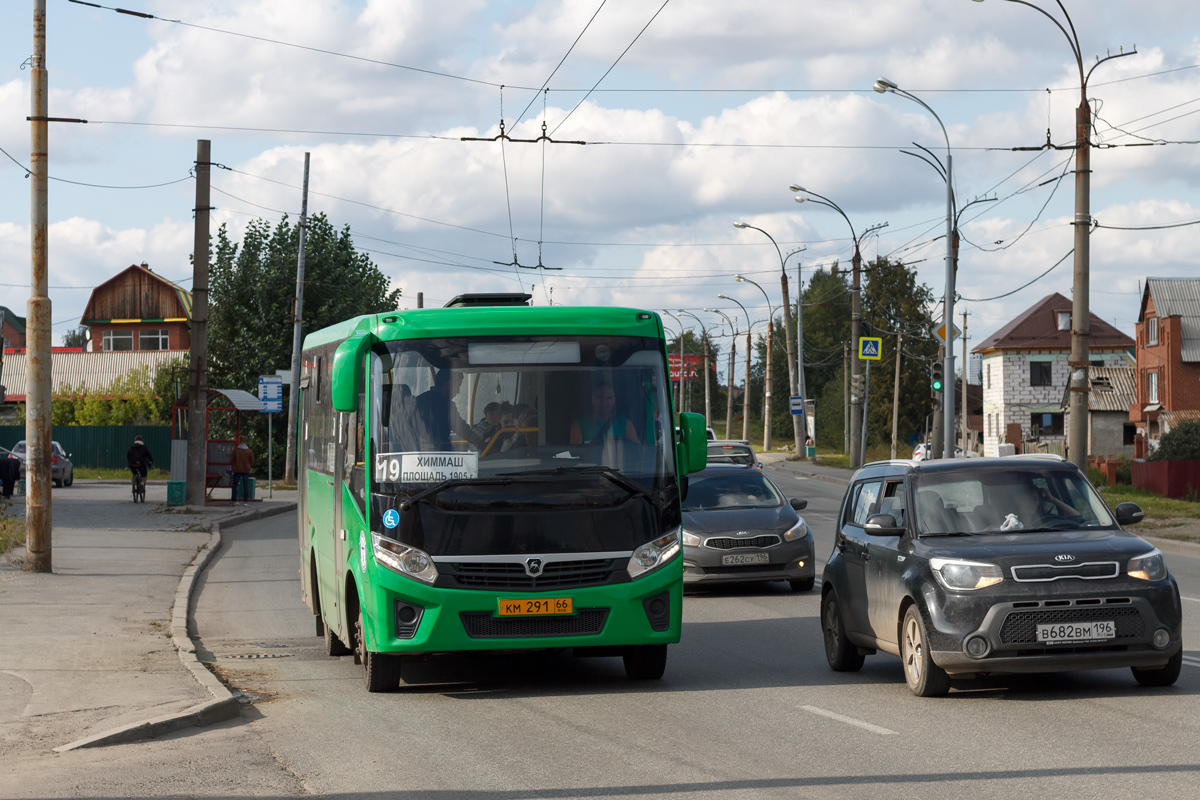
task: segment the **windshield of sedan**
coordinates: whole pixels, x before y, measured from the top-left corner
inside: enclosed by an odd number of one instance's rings
[[[1102,499],[1079,473],[1061,469],[1014,468],[979,471],[919,475],[913,480],[917,527],[920,534],[941,535],[960,533],[1017,533],[1112,527],[1114,521]]]
[[[631,479],[651,491],[675,476],[664,355],[661,339],[611,336],[512,336],[477,338],[464,337],[385,342],[372,349],[371,412],[372,492],[408,496],[448,481],[507,481],[523,475],[557,476],[609,471]]]
[[[688,492],[682,506],[684,511],[694,511],[739,508],[760,508],[777,507],[783,503],[783,498],[766,477],[758,470],[723,470],[711,472],[701,472],[689,477]]]

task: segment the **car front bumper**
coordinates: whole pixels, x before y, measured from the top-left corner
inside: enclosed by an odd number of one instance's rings
[[[800,539],[766,548],[740,548],[729,550],[720,550],[702,546],[683,546],[684,577],[685,585],[759,581],[802,580],[816,577],[813,541],[810,534]],[[768,563],[733,565],[724,563],[724,557],[732,555],[762,554],[768,554]]]

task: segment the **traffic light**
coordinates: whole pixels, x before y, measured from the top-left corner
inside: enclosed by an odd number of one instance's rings
[[[935,362],[931,368],[931,386],[932,392],[936,395],[940,394],[943,390],[944,382],[943,378],[944,372],[944,365],[940,362]]]

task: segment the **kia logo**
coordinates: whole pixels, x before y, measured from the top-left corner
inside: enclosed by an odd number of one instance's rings
[[[525,561],[525,570],[528,576],[535,577],[541,574],[543,569],[543,563],[542,559],[536,558],[530,558]]]
[[[1075,560],[1075,556],[1071,554],[1059,554],[1054,557],[1054,561],[1062,563],[1070,562]]]

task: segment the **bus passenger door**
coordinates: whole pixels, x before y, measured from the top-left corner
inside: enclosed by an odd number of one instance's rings
[[[342,497],[345,472],[344,467],[346,444],[346,429],[349,415],[335,411],[335,450],[333,464],[332,490],[330,494],[333,515],[332,526],[334,548],[334,563],[330,577],[333,583],[332,587],[336,605],[340,612],[337,616],[339,638],[344,642],[349,642],[348,633],[354,621],[346,619],[345,592],[345,582],[344,578],[346,565],[345,555],[347,534],[343,526]],[[340,629],[344,622],[345,628]]]

